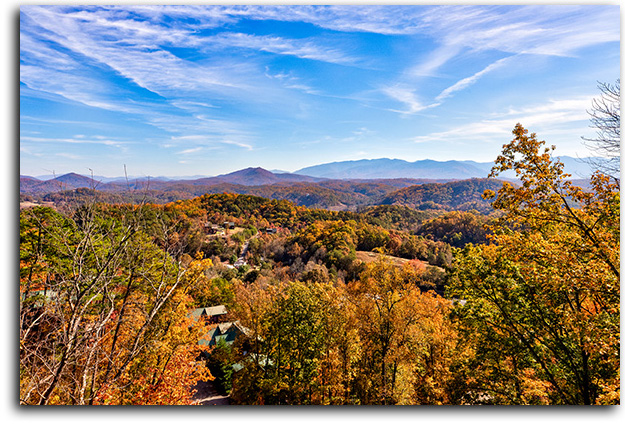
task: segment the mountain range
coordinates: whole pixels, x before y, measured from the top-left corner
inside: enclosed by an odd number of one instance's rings
[[[276,174],[262,168],[257,167],[240,170],[228,174],[212,177],[205,177],[193,179],[167,180],[160,178],[137,178],[133,179],[117,178],[110,178],[105,181],[73,173],[69,173],[64,175],[46,180],[42,180],[35,177],[20,175],[20,193],[45,193],[84,188],[91,188],[103,191],[112,191],[146,189],[160,190],[178,185],[191,186],[211,186],[229,184],[248,186],[259,186],[286,183],[313,183],[327,179],[288,173]]]
[[[106,177],[96,176],[92,179],[72,172],[61,176],[21,176],[20,187],[32,188],[45,181],[56,187],[63,186],[67,188],[92,187],[95,181],[99,185],[111,183],[126,186],[129,181],[131,185],[146,184],[154,185],[164,181],[168,183],[183,181],[190,184],[201,185],[223,183],[228,183],[252,186],[290,182],[316,182],[328,179],[345,180],[395,179],[402,178],[416,179],[455,180],[487,177],[495,162],[457,161],[437,161],[428,159],[411,162],[398,159],[380,158],[327,163],[303,168],[291,173],[281,170],[273,170],[269,171],[259,167],[245,169],[217,176],[163,177]],[[601,158],[575,158],[561,155],[560,161],[564,163],[566,171],[575,179],[588,179],[594,170],[589,162]],[[500,177],[514,178],[513,173],[506,173]]]
[[[470,161],[440,161],[427,160],[411,162],[394,159],[366,160],[337,162],[304,168],[294,173],[282,172],[272,172],[262,168],[248,168],[219,176],[184,179],[148,178],[110,178],[105,181],[73,173],[45,180],[29,176],[20,176],[20,193],[42,200],[57,202],[84,196],[87,192],[71,193],[76,190],[95,189],[112,202],[130,201],[134,197],[148,196],[151,202],[169,202],[179,199],[187,199],[209,193],[228,193],[248,194],[274,199],[283,199],[309,207],[336,209],[354,209],[365,205],[396,204],[417,207],[430,201],[438,205],[447,205],[449,196],[458,197],[457,187],[470,196],[463,203],[467,205],[479,198],[471,191],[467,192],[466,187],[479,187],[472,184],[468,186],[446,184],[455,181],[485,179],[494,163],[481,163]],[[561,157],[567,172],[578,178],[591,175],[591,167],[586,163],[570,157]],[[505,174],[499,178],[514,178],[512,174]],[[410,188],[418,185],[422,187],[417,191]]]
[[[300,174],[323,178],[338,179],[368,179],[391,178],[425,178],[448,179],[465,179],[475,177],[486,177],[489,171],[475,163],[470,163],[466,161],[448,161],[442,162],[431,160],[425,160],[410,162],[404,160],[383,158],[379,159],[336,162],[308,167],[295,171],[296,174]]]
[[[463,179],[487,177],[495,163],[491,162],[460,161],[456,160],[447,161],[421,160],[410,162],[403,160],[382,158],[380,159],[370,159],[329,163],[308,167],[295,171],[295,173],[314,177],[334,179],[368,179],[391,178],[419,178],[442,179]],[[589,178],[593,170],[588,161],[597,158],[588,158],[580,159],[561,155],[560,160],[565,166],[565,171],[572,175],[572,178]],[[514,178],[512,171],[502,174],[502,178]]]

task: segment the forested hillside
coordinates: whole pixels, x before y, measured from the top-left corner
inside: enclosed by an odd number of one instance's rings
[[[558,161],[519,125],[493,170],[493,176],[510,169],[518,173],[521,184],[485,179],[423,184],[400,189],[377,183],[368,188],[364,182],[336,186],[337,193],[351,192],[374,197],[389,189],[383,205],[363,206],[356,211],[336,211],[307,207],[288,200],[244,194],[218,193],[160,203],[85,188],[49,195],[56,208],[37,206],[20,210],[20,399],[22,404],[193,404],[196,384],[209,381],[235,404],[619,404],[620,244],[620,199],[618,181],[598,172],[592,179],[592,192],[573,185]],[[225,310],[227,319],[198,319],[198,312]],[[298,191],[307,182],[288,186]],[[270,192],[273,185],[259,186]]]
[[[401,205],[422,210],[428,209],[459,210],[466,211],[474,209],[484,212],[492,211],[490,205],[481,197],[485,190],[497,190],[502,187],[502,181],[490,179],[470,179],[468,180],[455,181],[442,184],[425,184],[412,186],[393,192],[382,199],[381,204]]]
[[[10,108],[19,118],[19,242],[19,323],[19,361],[9,365],[19,376],[19,414],[37,410],[39,422],[54,422],[52,410],[25,406],[191,406],[202,423],[236,424],[242,412],[248,425],[264,420],[250,406],[405,406],[428,405],[467,406],[620,406],[620,158],[620,89],[622,26],[620,2],[609,0],[582,5],[504,4],[281,5],[263,4],[124,5],[22,4],[5,16],[19,31],[19,104]],[[620,407],[517,409],[465,408],[434,410],[437,422],[459,425],[539,425],[540,419],[608,424],[625,413]],[[373,409],[352,407],[271,413],[271,422],[315,422],[338,410],[356,424]],[[386,407],[380,417],[394,422],[408,410]],[[96,422],[110,420],[87,408]],[[414,418],[428,420],[420,408]]]
[[[68,175],[42,182],[25,176],[20,179],[20,196],[23,201],[53,202],[58,205],[76,206],[91,200],[95,193],[99,201],[112,203],[121,202],[143,203],[148,202],[161,204],[177,200],[190,199],[205,194],[232,193],[253,195],[273,199],[290,201],[298,205],[336,210],[356,210],[362,207],[383,204],[398,204],[425,209],[439,209],[444,210],[477,208],[486,212],[491,208],[481,197],[481,192],[486,188],[496,188],[498,183],[482,179],[475,179],[450,183],[445,180],[417,179],[338,180],[315,181],[304,176],[273,174],[263,169],[248,169],[221,177],[183,181],[145,181],[100,183],[82,176]],[[248,184],[241,184],[244,175],[250,177]],[[282,183],[275,176],[284,176]]]

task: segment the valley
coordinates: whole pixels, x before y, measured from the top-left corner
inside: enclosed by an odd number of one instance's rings
[[[501,184],[484,178],[469,179],[462,189],[455,188],[459,184],[447,179],[416,179],[408,178],[352,180],[323,179],[297,175],[275,174],[260,168],[250,168],[219,177],[190,180],[136,180],[125,183],[113,182],[103,183],[87,177],[72,173],[45,181],[40,181],[27,177],[20,176],[20,199],[25,202],[51,202],[58,205],[76,204],[94,198],[104,202],[146,202],[165,203],[183,199],[189,199],[208,193],[232,193],[253,195],[272,199],[287,200],[299,205],[338,211],[345,210],[354,211],[367,206],[387,204],[408,205],[415,208],[445,210],[469,207],[469,203],[485,206],[480,197],[484,188],[497,186]],[[464,200],[465,206],[457,205],[450,194],[464,192],[463,196],[456,198]],[[408,195],[401,189],[423,187]]]
[[[5,279],[19,303],[9,349],[19,351],[19,360],[9,364],[20,380],[11,390],[16,415],[48,405],[190,406],[202,421],[223,414],[228,422],[249,422],[248,405],[441,405],[620,405],[620,246],[620,139],[621,7],[611,0],[591,5],[351,5],[151,5],[22,5],[6,14],[19,41],[19,103],[6,109],[19,117],[19,126],[5,126],[19,135],[19,276]],[[502,410],[476,419],[481,423],[538,422],[533,410],[528,418]],[[550,408],[546,420],[586,420],[577,408],[568,413]],[[470,416],[453,409],[449,417],[436,408],[437,422],[472,422]],[[342,410],[351,421],[372,420],[369,407]],[[269,422],[298,423],[301,413],[282,411]],[[598,408],[600,421],[615,419],[616,408]],[[233,406],[216,413],[214,404]]]

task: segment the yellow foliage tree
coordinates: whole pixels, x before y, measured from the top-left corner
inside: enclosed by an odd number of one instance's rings
[[[486,192],[485,197],[494,198],[493,206],[505,214],[493,227],[492,244],[485,246],[467,246],[459,253],[449,294],[467,301],[457,305],[456,311],[468,341],[473,342],[476,352],[472,369],[473,402],[520,404],[540,403],[577,404],[618,403],[619,372],[620,292],[619,285],[620,253],[620,195],[617,186],[606,176],[598,172],[591,179],[592,190],[587,192],[571,183],[560,162],[550,154],[555,147],[543,148],[544,143],[518,124],[514,130],[514,140],[504,146],[490,176],[512,169],[520,181],[518,187],[506,182],[498,193]]]

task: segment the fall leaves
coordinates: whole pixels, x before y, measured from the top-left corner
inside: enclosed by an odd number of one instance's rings
[[[514,169],[518,180],[484,193],[498,212],[486,217],[475,211],[446,213],[432,218],[404,208],[386,208],[363,214],[312,210],[285,202],[240,195],[208,195],[163,206],[86,205],[65,216],[46,207],[23,210],[20,215],[20,400],[25,404],[192,404],[192,387],[200,380],[212,379],[209,367],[236,404],[616,404],[620,402],[620,183],[598,172],[592,178],[590,192],[573,185],[550,148],[518,124],[512,141],[504,146],[492,174]],[[198,355],[208,348],[197,346],[208,329],[187,317],[193,308],[223,303],[245,331],[232,346],[213,348],[207,363]],[[281,226],[280,233],[248,239],[247,265],[237,269],[219,265],[234,255],[256,227]],[[218,239],[204,237],[200,226],[206,221],[233,221],[247,232]],[[357,259],[363,253],[379,258],[371,263]],[[401,262],[385,259],[384,253],[405,258]],[[430,219],[416,226],[412,221]]]
[[[37,208],[22,213],[20,255],[22,266],[20,285],[20,399],[23,404],[63,404],[134,403],[189,404],[190,398],[188,383],[207,376],[203,365],[193,365],[197,353],[198,329],[189,328],[187,316],[191,301],[186,293],[196,280],[187,278],[170,254],[158,248],[142,230],[145,226],[140,207],[118,219],[102,212],[95,207],[86,207],[70,219],[46,208]],[[44,281],[39,276],[42,265],[47,272]]]
[[[450,302],[432,293],[422,293],[417,286],[425,269],[416,263],[407,263],[400,269],[383,258],[366,266],[359,279],[348,284],[325,282],[292,282],[271,286],[242,286],[237,289],[237,299],[241,301],[241,321],[253,331],[250,358],[258,361],[247,363],[234,377],[232,399],[241,404],[386,404],[449,403],[445,387],[450,380],[449,366],[455,352],[456,335],[448,318]]]
[[[620,299],[619,278],[620,257],[619,198],[618,187],[598,172],[592,179],[592,193],[570,184],[561,164],[550,155],[553,148],[544,148],[534,135],[517,124],[514,140],[505,146],[493,170],[494,174],[513,168],[521,182],[519,186],[504,184],[492,205],[505,214],[492,228],[494,234],[490,245],[465,247],[456,257],[456,267],[448,293],[467,302],[457,309],[460,327],[467,340],[472,340],[475,350],[473,385],[497,403],[597,404],[618,402],[619,368]]]

